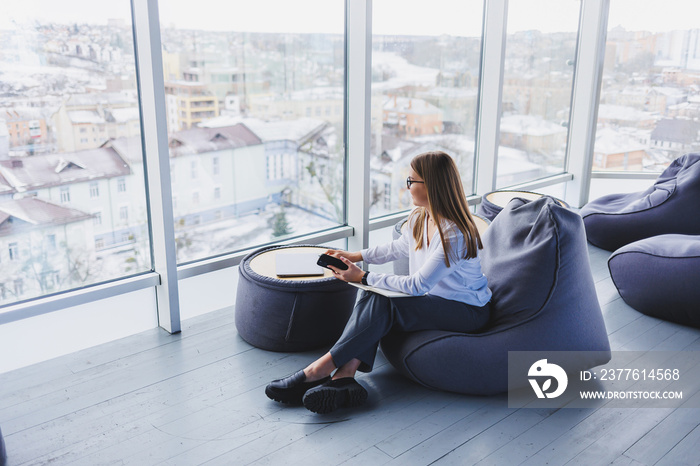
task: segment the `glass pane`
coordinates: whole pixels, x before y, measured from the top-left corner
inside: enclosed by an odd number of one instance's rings
[[[51,0],[28,0],[21,2],[4,3],[0,26],[0,303],[6,304],[151,270],[151,264],[143,166],[140,156],[140,116],[136,79],[130,1],[92,2],[65,0],[59,7]],[[124,141],[135,140],[133,148]]]
[[[340,225],[345,222],[344,203],[344,1],[310,0],[287,2],[269,0],[220,2],[211,0],[199,1],[194,9],[191,2],[169,0],[160,3],[164,71],[178,263],[187,262]]]
[[[700,150],[700,99],[698,95],[698,72],[700,68],[700,32],[697,28],[697,16],[688,12],[697,11],[697,2],[685,0],[651,1],[635,1],[611,0],[604,67],[594,153],[593,171],[661,171],[680,155]]]
[[[572,90],[580,8],[580,1],[542,0],[511,0],[508,4],[507,36],[502,95],[502,115],[500,125],[500,142],[497,167],[497,187],[502,188],[563,172],[566,165],[565,159]]]
[[[409,164],[414,155],[430,150],[442,150],[454,157],[460,169],[466,194],[474,193],[474,158],[477,106],[479,85],[483,11],[483,1],[471,0],[456,2],[442,0],[430,2],[430,8],[425,8],[425,3],[414,0],[374,0],[373,5],[371,128],[371,218],[412,208],[411,199],[406,187]]]

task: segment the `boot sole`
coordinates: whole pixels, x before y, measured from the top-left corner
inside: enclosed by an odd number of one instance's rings
[[[311,411],[320,414],[326,414],[334,411],[340,408],[357,407],[365,403],[367,399],[368,395],[367,391],[362,387],[358,385],[351,388],[341,387],[322,387],[310,390],[303,396],[303,403],[306,408]]]
[[[284,397],[267,387],[266,386],[265,392],[266,396],[271,400],[285,404],[294,405],[301,405],[301,399],[296,399],[300,397]]]

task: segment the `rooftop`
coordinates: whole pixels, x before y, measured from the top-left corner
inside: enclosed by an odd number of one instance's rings
[[[194,153],[205,153],[262,144],[261,139],[243,124],[235,124],[237,125],[215,128],[194,128],[186,130],[182,130],[172,134],[169,139],[170,152],[172,157]]]
[[[205,121],[199,124],[199,128],[216,128],[230,126],[238,123],[242,123],[264,142],[279,141],[287,140],[291,141],[302,142],[308,139],[310,135],[317,133],[327,125],[326,121],[310,118],[301,118],[292,120],[267,121],[256,118],[244,118],[225,116],[219,116]]]
[[[16,158],[9,160],[0,160],[0,181],[3,179],[18,192],[53,186],[83,182],[96,179],[123,176],[130,173],[130,168],[113,148],[104,147],[68,153],[40,155]]]
[[[23,198],[0,202],[0,226],[11,217],[16,218],[33,225],[45,225],[50,224],[57,225],[70,223],[87,219],[91,217],[90,214],[74,209],[68,208],[35,198]]]

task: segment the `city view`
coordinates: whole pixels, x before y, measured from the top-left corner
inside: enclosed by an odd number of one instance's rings
[[[133,32],[130,20],[104,18],[89,22],[16,21],[0,31],[0,305],[152,270]],[[345,224],[345,48],[341,3],[333,32],[286,33],[206,30],[161,26],[173,213],[178,263],[186,263]],[[468,195],[473,192],[482,31],[473,29],[462,34],[414,35],[407,29],[405,34],[373,34],[371,80],[370,211],[373,218],[411,208],[405,182],[411,157],[427,150],[445,150],[457,160]],[[594,170],[661,172],[675,157],[700,148],[700,29],[659,32],[626,29],[623,25],[609,24],[593,163]],[[575,67],[579,2],[570,2],[559,31],[509,30],[506,41],[497,186],[506,187],[565,171],[569,114]]]

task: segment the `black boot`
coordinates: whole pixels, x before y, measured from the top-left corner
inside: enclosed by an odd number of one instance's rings
[[[346,377],[329,381],[314,388],[308,390],[303,397],[303,404],[309,410],[316,413],[323,414],[329,413],[339,408],[350,407],[356,407],[364,404],[368,396],[367,390],[352,377]]]
[[[329,381],[331,376],[329,376],[316,381],[306,382],[305,372],[301,370],[282,379],[275,380],[268,384],[265,390],[266,395],[272,400],[288,404],[301,404],[305,392],[311,388],[315,387]]]

